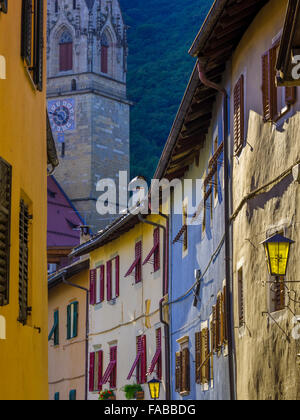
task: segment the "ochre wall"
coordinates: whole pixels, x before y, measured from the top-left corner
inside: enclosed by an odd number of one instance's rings
[[[59,310],[59,345],[55,347],[53,339],[48,343],[49,355],[49,399],[54,401],[54,396],[57,391],[60,395],[60,400],[69,400],[69,394],[71,390],[76,390],[77,400],[85,400],[85,354],[86,332],[86,293],[82,290],[64,284],[60,284],[49,290],[49,306],[48,333],[52,330],[54,319],[54,311]],[[71,340],[67,340],[67,306],[71,303],[76,301],[79,303],[78,310],[78,336]],[[89,288],[89,272],[86,270],[68,280],[68,281],[85,288]]]
[[[36,92],[25,70],[20,56],[21,34],[21,18],[22,0],[9,1],[8,15],[0,13],[0,54],[6,58],[6,80],[0,80],[0,156],[12,165],[12,194],[10,272],[10,304],[0,309],[0,315],[5,317],[7,332],[6,340],[0,342],[0,399],[48,399],[47,372],[47,271],[46,255],[47,195],[46,185],[47,169],[45,102],[45,80],[43,92]],[[30,278],[29,291],[29,304],[32,308],[32,314],[28,320],[28,325],[24,326],[17,322],[19,312],[18,303],[19,247],[19,204],[21,197],[32,203],[33,222],[31,226],[30,257],[29,274]],[[41,334],[36,328],[41,328]]]
[[[300,305],[287,300],[289,308],[271,315],[280,324],[278,325],[262,312],[271,311],[269,292],[270,285],[262,283],[269,281],[264,249],[260,243],[277,229],[283,229],[285,234],[296,242],[292,249],[288,269],[287,280],[300,281],[299,251],[300,235],[300,188],[289,175],[281,182],[277,182],[269,188],[265,194],[261,194],[248,202],[242,209],[233,224],[233,235],[234,253],[233,260],[234,276],[235,326],[238,326],[238,271],[242,266],[244,275],[245,328],[235,329],[237,355],[237,399],[271,400],[300,398],[300,369],[297,363],[297,356],[300,352],[300,342],[292,336],[294,314],[299,315]],[[242,72],[245,76],[247,143],[238,159],[234,159],[233,176],[233,211],[237,208],[243,198],[251,191],[273,180],[300,159],[300,141],[299,137],[300,117],[300,89],[298,88],[298,101],[284,118],[278,122],[277,126],[262,122],[262,70],[261,57],[272,45],[283,26],[287,0],[271,0],[260,12],[244,36],[233,57],[232,68],[232,85],[234,86]],[[300,284],[287,284],[288,288],[297,291],[296,300],[300,300]],[[290,335],[290,344],[284,332]]]

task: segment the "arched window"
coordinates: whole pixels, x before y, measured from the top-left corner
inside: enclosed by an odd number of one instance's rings
[[[59,68],[60,71],[69,71],[73,69],[73,42],[71,34],[67,31],[64,31],[62,35],[59,44],[60,51]]]
[[[108,74],[108,67],[109,49],[109,43],[106,34],[103,34],[101,40],[101,72],[107,74]]]

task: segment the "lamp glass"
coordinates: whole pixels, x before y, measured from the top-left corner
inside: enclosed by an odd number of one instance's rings
[[[263,243],[265,248],[268,264],[268,268],[271,276],[286,276],[288,262],[291,243],[295,243],[293,241],[284,237],[280,235],[276,235]]]
[[[160,381],[154,380],[153,380],[148,383],[148,384],[151,397],[154,400],[158,399],[160,395],[160,385],[161,385]]]

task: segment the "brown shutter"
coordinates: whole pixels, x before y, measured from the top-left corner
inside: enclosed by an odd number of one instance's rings
[[[28,66],[31,66],[32,62],[32,5],[32,0],[22,0],[22,27],[21,50],[21,55],[24,60]]]
[[[296,87],[289,87],[285,88],[285,98],[286,104],[290,106],[291,105],[295,104],[297,99],[297,91]]]
[[[195,335],[195,373],[196,383],[199,384],[201,383],[201,368],[200,370],[201,364],[201,332],[197,332]]]
[[[11,183],[12,167],[1,159],[0,160],[0,306],[6,306],[9,302],[9,271],[10,249],[10,233],[11,211]]]
[[[221,348],[224,343],[224,320],[223,303],[223,292],[220,296],[220,302],[219,306],[220,316],[220,335],[219,348],[220,346]]]
[[[219,295],[217,299],[216,310],[216,350],[217,352],[220,350],[221,344],[220,346],[221,336],[221,328],[220,309],[220,297]]]
[[[44,11],[43,0],[36,0],[35,3],[35,52],[34,75],[34,82],[40,92],[43,90],[43,65],[44,57],[43,53],[44,49]]]
[[[190,353],[188,348],[184,348],[182,352],[182,391],[185,392],[190,392]]]
[[[176,392],[180,393],[181,392],[182,376],[182,354],[183,353],[180,352],[176,353],[175,372],[175,384]]]
[[[212,338],[212,352],[216,352],[217,350],[217,319],[216,306],[213,306],[212,311],[212,328],[211,332]]]
[[[209,356],[210,352],[209,343],[209,329],[207,328],[202,331],[203,338],[204,344],[205,353],[204,354],[204,361],[206,361],[205,365],[204,366],[204,373],[205,383],[208,383],[210,379],[210,360]]]
[[[19,232],[19,317],[18,321],[24,325],[26,324],[28,315],[30,311],[30,308],[28,308],[28,255],[29,233],[29,221],[30,217],[28,209],[23,200],[21,200],[20,205]]]
[[[242,75],[236,85],[234,89],[234,136],[235,152],[239,152],[242,147],[243,147],[245,134],[244,129],[244,122],[245,124],[244,117],[244,76]]]
[[[266,53],[262,56],[262,84],[263,106],[263,115],[265,121],[273,121],[277,114],[277,91],[275,79],[276,75],[275,69],[276,59],[276,48],[272,48],[271,50]]]
[[[223,288],[223,309],[224,327],[224,343],[227,344],[228,342],[228,332],[227,315],[227,290],[225,285]]]

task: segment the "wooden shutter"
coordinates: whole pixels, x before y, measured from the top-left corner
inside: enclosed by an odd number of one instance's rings
[[[276,58],[276,48],[272,48],[271,50],[266,53],[262,57],[262,84],[263,106],[263,115],[265,121],[273,121],[277,114],[277,90],[275,80],[276,74],[275,70]]]
[[[95,353],[90,353],[90,358],[89,375],[89,390],[90,392],[94,392],[95,391],[94,386],[94,377],[95,359]]]
[[[70,340],[71,338],[71,305],[68,305],[67,310],[67,339]]]
[[[117,384],[117,347],[112,347],[110,350],[110,362],[115,362],[110,378],[110,385],[111,389],[112,389],[116,388]]]
[[[91,271],[90,269],[90,305],[95,305],[96,301],[96,278],[97,274],[96,269],[92,269]]]
[[[204,373],[204,383],[208,383],[210,379],[210,360],[209,353],[210,355],[209,338],[209,329],[207,328],[202,331],[203,342],[204,352],[203,362],[205,362],[203,369]]]
[[[76,401],[77,397],[77,395],[76,390],[71,390],[69,396],[69,400],[72,401]]]
[[[244,76],[242,75],[236,85],[234,89],[234,136],[235,152],[239,152],[243,146],[244,142],[245,133],[244,126],[245,122],[244,117]]]
[[[25,61],[28,66],[31,66],[32,62],[32,32],[33,28],[32,21],[32,0],[22,0],[22,27],[21,50],[21,56]]]
[[[160,268],[160,229],[158,228],[157,227],[154,231],[154,247],[156,247],[154,253],[154,272],[158,271]]]
[[[0,158],[0,306],[8,305],[9,301],[9,271],[10,249],[10,235],[11,213],[11,180],[12,170],[10,165],[9,165]]]
[[[59,312],[58,310],[54,312],[54,323],[56,327],[54,333],[54,344],[55,346],[59,345]]]
[[[105,289],[105,267],[103,264],[100,268],[100,302],[102,302],[104,301]]]
[[[146,335],[145,335],[141,337],[142,349],[141,364],[141,382],[139,383],[143,384],[147,382],[147,352],[146,339]]]
[[[185,392],[190,392],[190,353],[188,348],[186,348],[182,350],[182,391]]]
[[[223,292],[220,296],[219,310],[220,312],[220,336],[219,347],[223,347],[222,346],[224,342],[224,320],[223,303]]]
[[[102,387],[101,382],[102,384],[103,370],[103,351],[99,351],[98,354],[98,385],[97,389],[98,391],[102,391]]]
[[[297,91],[296,87],[289,87],[285,88],[285,99],[286,103],[288,106],[293,105],[296,103],[297,97]]]
[[[54,399],[55,401],[59,401],[60,399],[60,393],[56,392],[54,395]]]
[[[20,203],[19,228],[19,317],[18,321],[24,325],[28,322],[27,321],[28,316],[31,310],[28,306],[28,256],[29,234],[29,221],[30,217],[28,207],[22,199]]]
[[[175,391],[178,393],[180,393],[182,389],[181,383],[182,385],[182,354],[183,353],[179,352],[177,354],[176,352],[175,367]]]
[[[118,255],[116,258],[116,290],[116,297],[119,297],[120,295],[120,258]]]
[[[197,384],[201,384],[202,380],[201,369],[202,352],[201,351],[201,332],[197,332],[195,335],[195,374],[196,382]]]
[[[212,311],[212,323],[211,334],[212,338],[211,342],[212,350],[213,353],[217,352],[217,315],[216,306],[213,306]]]
[[[217,299],[216,310],[216,350],[217,352],[220,350],[221,344],[221,329],[220,306],[221,308],[220,299],[220,294]]]
[[[112,261],[108,261],[107,264],[107,300],[108,302],[112,300]]]
[[[138,261],[135,268],[135,282],[136,284],[141,282],[142,280],[142,243],[140,240],[135,246],[135,255],[137,260],[138,258]]]
[[[78,302],[74,302],[73,305],[74,308],[73,313],[74,318],[73,321],[73,325],[72,338],[73,338],[77,337],[78,333],[78,306],[79,306]]]
[[[159,358],[157,362],[157,379],[160,380],[162,379],[162,355],[161,351],[162,347],[162,333],[161,328],[160,328],[156,330],[156,349],[157,351],[160,350],[160,354]]]
[[[274,291],[274,307],[275,311],[279,311],[284,309],[285,307],[285,289],[284,278],[280,277],[279,277],[275,279],[278,281],[272,286],[272,287]]]
[[[43,55],[44,49],[44,5],[43,7],[44,0],[35,0],[35,38],[34,36],[35,44],[35,52],[34,75],[34,81],[39,91],[43,91],[43,73],[44,53]]]
[[[223,315],[224,323],[223,321],[224,339],[224,343],[227,344],[228,342],[228,332],[227,315],[227,289],[225,285],[223,288]]]

